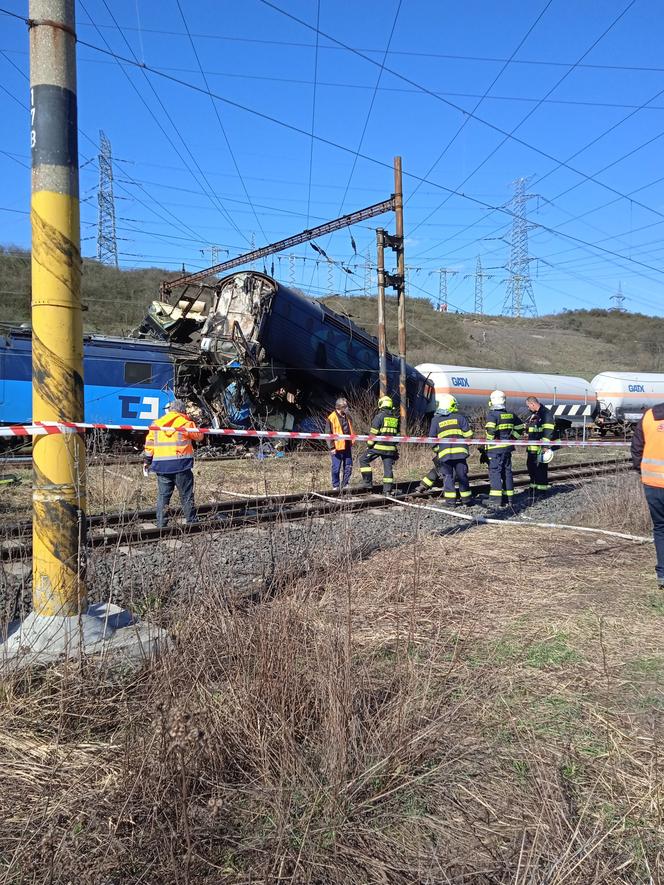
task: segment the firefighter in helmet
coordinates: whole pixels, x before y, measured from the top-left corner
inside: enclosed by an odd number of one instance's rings
[[[438,408],[433,417],[429,433],[429,437],[435,437],[440,441],[434,447],[434,467],[421,481],[417,491],[425,491],[433,487],[438,480],[443,481],[444,497],[457,503],[469,504],[471,500],[471,492],[468,477],[467,460],[469,456],[469,447],[463,440],[472,437],[473,432],[468,418],[459,412],[457,399],[450,394],[443,394],[438,400]],[[457,484],[459,498],[457,499]]]
[[[365,486],[371,487],[373,480],[372,462],[378,458],[382,459],[383,469],[383,493],[387,495],[393,494],[393,466],[398,457],[398,449],[396,443],[386,440],[380,441],[368,441],[367,449],[362,455],[359,460],[361,476]],[[371,422],[370,434],[390,437],[400,435],[400,419],[395,409],[392,397],[383,394],[378,401],[378,410],[374,415]]]
[[[524,424],[516,414],[506,408],[506,394],[500,390],[496,390],[491,393],[489,401],[489,410],[486,417],[485,432],[487,440],[486,451],[489,461],[489,475],[490,487],[488,503],[496,507],[511,503],[514,495],[512,464],[513,442],[521,437],[524,431]]]

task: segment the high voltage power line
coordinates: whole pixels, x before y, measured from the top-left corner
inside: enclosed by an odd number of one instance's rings
[[[80,40],[79,44],[111,57],[120,62],[139,68],[144,72],[150,72],[160,77],[212,97],[227,104],[282,127],[311,137],[311,133],[294,125],[198,86],[185,80],[170,75],[158,68],[140,62],[135,58],[128,58],[108,49]],[[517,143],[566,168],[585,179],[595,183],[622,198],[627,199],[626,195],[586,173],[573,167],[544,150],[533,145],[475,114],[473,118],[494,131],[509,137]],[[436,188],[455,194],[486,208],[497,211],[506,211],[501,207],[493,207],[483,201],[413,173],[404,173],[414,180],[425,182]],[[463,114],[469,114],[467,110],[440,97],[426,87],[411,80],[400,73],[386,66],[385,70],[397,78],[409,83],[422,92],[442,102]],[[337,43],[342,47],[364,59],[371,64],[379,66],[380,64],[339,40],[321,31],[321,35]],[[267,0],[258,0],[312,30],[313,26],[275,6]],[[316,134],[315,139],[348,153],[355,153],[352,149]],[[373,163],[389,168],[389,164],[385,163],[365,154],[359,153],[359,157]],[[664,217],[664,213],[648,205],[633,201],[637,205],[646,210]],[[0,8],[0,12],[27,22],[24,16]],[[631,0],[621,16],[637,1]]]
[[[494,63],[503,63],[511,60],[501,57],[440,53],[418,50],[392,50],[391,54],[395,55],[452,60]],[[194,37],[231,42],[309,48],[314,48],[314,43],[305,42],[232,36],[224,34],[208,33],[193,33]],[[584,63],[578,66],[587,69],[633,71],[660,73],[664,71],[664,67],[654,66],[615,64]],[[560,67],[568,67],[573,63],[554,60],[534,59],[512,59],[511,64],[527,66]],[[187,36],[181,32],[129,26],[123,26],[123,30],[182,37]],[[355,51],[382,54],[384,50],[380,48],[352,47]],[[321,48],[328,50],[339,50],[345,47],[324,44]],[[101,28],[112,29],[111,25],[100,25]],[[23,17],[12,13],[17,18]],[[90,23],[81,23],[85,26]]]
[[[112,51],[79,40],[80,44],[104,54],[111,56],[126,64],[138,67],[155,75],[203,94],[208,94],[207,90],[186,81],[171,76],[157,68],[142,64]],[[231,106],[278,126],[311,138],[310,133],[300,127],[212,92],[213,97]],[[413,180],[425,182],[438,189],[456,195],[485,209],[511,216],[511,212],[503,206],[492,206],[485,201],[405,170],[404,175]],[[559,233],[560,238],[586,245],[608,255],[613,255],[659,273],[664,273],[662,269],[653,267],[620,254],[612,250],[600,247],[567,233]],[[313,135],[316,140],[347,153],[355,153],[353,149],[320,135]],[[360,152],[360,158],[386,169],[391,169],[391,164]],[[658,215],[664,217],[664,213],[643,204],[637,204]],[[596,182],[623,198],[630,199],[600,182]],[[556,233],[554,229],[538,223],[539,229]],[[545,155],[557,162],[556,158]]]
[[[240,236],[249,241],[220,202],[216,200],[213,189],[207,178],[180,132],[176,123],[164,105],[161,99],[146,74],[147,66],[138,60],[132,48],[122,31],[117,24],[112,12],[105,0],[102,1],[132,55],[132,59],[126,59],[126,63],[139,68],[145,80],[163,111],[171,126],[173,132],[177,135],[193,164],[197,169],[207,188],[206,194],[212,203],[235,229]],[[106,40],[100,32],[82,0],[79,0],[81,7],[96,28],[107,49],[99,47],[99,51],[106,52],[115,58],[127,81],[149,113],[166,139],[196,182],[205,190],[169,134],[130,77],[120,63],[121,57],[114,53]]]
[[[644,262],[635,261],[629,256],[618,253],[613,250],[603,249],[598,250],[607,255],[612,256],[622,261],[630,261],[633,263],[654,271],[658,273],[663,273],[659,268],[649,266],[643,263]],[[563,237],[592,249],[597,251],[597,243],[588,243],[579,238],[566,235],[562,235]],[[411,176],[414,180],[418,180],[422,183],[427,183],[435,187],[450,191],[442,186],[425,178],[412,175]],[[451,191],[451,193],[474,201],[473,202],[481,204],[483,203],[467,195],[458,193],[458,191]],[[486,207],[490,209],[492,213],[496,211],[505,212],[505,207],[491,207],[487,204],[483,204]],[[556,233],[556,229],[547,227],[543,225],[538,225],[539,229],[546,232]],[[334,145],[340,149],[351,152],[350,149],[340,145]],[[639,203],[640,206],[654,212],[657,211],[652,208]],[[190,88],[197,88],[190,84],[182,81],[178,81]],[[619,194],[617,199],[629,198],[622,194]],[[256,113],[252,109],[243,107],[244,110],[247,110],[252,113]],[[381,162],[369,157],[365,158],[373,162]],[[594,179],[590,176],[587,176],[584,180],[588,181]],[[207,93],[213,99],[213,95],[208,88]],[[104,51],[98,47],[90,47],[102,52]],[[159,75],[161,75],[158,70],[154,69],[153,72]],[[314,136],[312,132],[311,138],[318,138],[318,136]],[[614,239],[617,237],[609,237],[606,239]],[[137,181],[136,186],[142,186]],[[358,152],[357,156],[364,156]],[[658,224],[662,222],[656,222],[653,224]],[[568,220],[564,224],[570,223]],[[272,122],[280,122],[276,120]],[[288,127],[292,129],[296,127]],[[149,67],[148,70],[152,70]],[[203,89],[198,91],[204,91]],[[221,97],[220,100],[224,100]],[[326,140],[322,139],[320,140],[324,141]]]
[[[478,255],[476,263],[476,270],[474,274],[465,275],[463,279],[474,278],[475,282],[474,293],[474,313],[480,315],[484,315],[484,308],[483,285],[484,280],[492,279],[493,275],[484,272],[482,266],[481,257]]]
[[[254,207],[234,152],[231,145],[227,132],[214,99],[210,93],[210,99],[212,104],[213,110],[236,172],[247,200],[252,209],[256,222],[264,237],[267,239],[259,218]],[[177,5],[194,55],[200,72],[206,87],[209,93],[209,84],[201,63],[193,38],[191,34],[181,5],[180,0],[176,0]],[[104,2],[106,6],[106,0]]]
[[[471,118],[504,136],[554,162],[585,179],[592,180],[600,186],[620,196],[624,196],[617,190],[559,159],[543,149],[534,146],[510,132],[495,124],[438,95],[427,87],[407,77],[400,72],[385,65],[385,71],[402,81],[407,83],[423,93]],[[320,35],[375,66],[379,65],[378,62],[335,37],[319,29]],[[264,5],[299,24],[309,30],[315,30],[310,24],[296,16],[277,6],[270,0],[258,0]],[[623,10],[618,14],[595,42],[593,47],[607,34],[634,5],[638,0],[629,0]],[[656,210],[643,204],[638,204],[649,211],[664,215]],[[423,180],[428,180],[425,175]]]
[[[433,163],[425,173],[425,177],[429,176],[435,169],[467,125],[488,95],[493,87],[498,81],[529,37],[549,8],[553,0],[547,2],[516,46],[509,59],[507,59],[472,109],[469,115],[465,116],[460,126]],[[409,197],[408,202],[420,188],[419,183]],[[460,188],[474,173],[474,172],[461,183]],[[441,206],[450,198],[448,196]],[[428,220],[429,216],[423,221]],[[434,212],[438,210],[439,206]]]

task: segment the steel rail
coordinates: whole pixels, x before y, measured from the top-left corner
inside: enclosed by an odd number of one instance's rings
[[[88,546],[94,548],[146,543],[208,532],[224,531],[281,520],[287,521],[339,512],[353,512],[364,509],[390,506],[392,502],[389,497],[374,492],[374,487],[366,489],[354,487],[351,494],[338,496],[333,500],[320,499],[335,497],[334,490],[258,497],[244,501],[223,501],[202,505],[196,508],[198,522],[190,526],[174,523],[165,529],[146,524],[154,521],[157,512],[153,509],[105,514],[95,514],[88,517]],[[6,526],[0,532],[0,560],[6,561],[28,556],[31,551],[30,535],[32,523],[26,522]],[[600,464],[583,464],[559,465],[551,471],[557,481],[587,480],[625,468],[630,461],[621,459]],[[476,494],[488,491],[489,487],[485,474],[469,476]],[[412,494],[419,481],[402,481],[394,485],[406,495]],[[526,471],[519,471],[515,476],[515,487],[522,488],[530,482]],[[443,494],[435,489],[422,495],[424,499],[435,500]],[[174,509],[168,515],[177,516],[182,512]]]

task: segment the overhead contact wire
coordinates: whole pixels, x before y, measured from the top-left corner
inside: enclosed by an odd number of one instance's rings
[[[207,94],[211,94],[218,100],[252,115],[286,129],[310,137],[310,133],[302,128],[240,103],[208,91],[192,83],[170,75],[152,66],[146,65],[99,46],[79,40],[79,44],[115,58],[120,62],[146,70],[164,79],[169,80],[192,90]],[[441,184],[411,172],[404,171],[404,175],[416,181],[422,181],[440,190],[455,194],[464,199],[492,212],[498,211],[512,218],[514,214],[504,206],[492,206],[479,198],[460,192]],[[573,243],[579,243],[606,254],[611,255],[657,273],[662,274],[664,270],[586,241],[579,237],[565,233],[557,234]],[[313,135],[316,140],[347,153],[354,153],[353,149],[332,140],[319,135]],[[359,157],[387,169],[392,169],[392,165],[366,154],[360,152]],[[541,153],[557,163],[557,159],[525,143],[523,145]],[[546,231],[553,231],[545,225],[537,224],[540,229]],[[664,218],[664,214],[649,207],[645,207],[650,211],[660,215]],[[616,192],[621,198],[626,195]],[[16,18],[22,18],[26,21],[24,17],[15,15]],[[265,4],[268,0],[259,0]],[[492,124],[486,124],[495,128]],[[515,141],[520,142],[520,138]],[[373,63],[371,59],[367,60]]]
[[[509,57],[504,63],[489,85],[476,103],[471,112],[472,115],[478,110],[502,75],[512,62],[533,31],[550,7],[554,0],[548,0],[535,20],[530,26]],[[425,173],[425,177],[429,177],[465,128],[472,117],[467,114],[455,133],[445,146],[434,162]],[[406,202],[409,202],[421,186],[419,182],[410,194]],[[424,221],[429,220],[430,214]],[[451,198],[447,197],[445,202]]]
[[[475,176],[477,172],[485,166],[507,142],[539,108],[546,99],[569,77],[582,61],[605,37],[617,24],[626,13],[634,4],[637,0],[631,0],[620,14],[616,17],[612,21],[581,56],[550,88],[547,92],[528,112],[520,121],[463,180],[458,186],[459,189]],[[422,222],[415,226],[412,233],[439,211],[449,200],[451,196],[447,196],[438,207],[428,214]],[[556,168],[564,167],[571,169],[566,161],[559,161]],[[584,175],[576,170],[572,170]]]
[[[194,55],[200,72],[206,87],[210,96],[210,100],[217,120],[238,177],[247,200],[252,210],[254,217],[263,237],[267,240],[267,235],[266,235],[253,203],[227,133],[215,101],[212,96],[207,78],[201,64],[200,58],[183,12],[180,0],[176,0],[177,5]]]

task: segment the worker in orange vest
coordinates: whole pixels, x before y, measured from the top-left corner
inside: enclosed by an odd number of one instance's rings
[[[156,474],[158,483],[157,514],[157,527],[164,528],[167,522],[165,512],[170,502],[174,489],[178,490],[186,522],[190,525],[196,522],[194,502],[194,479],[193,474],[194,452],[192,441],[199,441],[203,439],[203,434],[195,430],[195,425],[186,414],[186,407],[183,401],[177,399],[167,405],[165,414],[153,422],[154,429],[148,431],[144,452],[144,475],[151,471]]]
[[[331,476],[333,488],[340,493],[347,489],[352,471],[352,448],[353,442],[349,440],[328,440],[328,447],[331,457]],[[352,422],[348,413],[348,401],[341,397],[336,400],[335,409],[327,416],[326,433],[352,435],[353,431]]]
[[[653,533],[657,559],[656,572],[659,589],[664,590],[664,403],[660,403],[647,410],[635,430],[631,442],[631,452],[634,469],[640,471],[646,499],[653,524]]]

